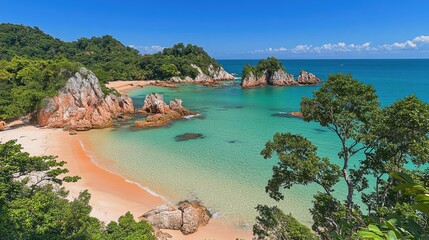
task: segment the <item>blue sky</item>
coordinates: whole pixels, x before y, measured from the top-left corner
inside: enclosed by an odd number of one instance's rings
[[[237,1],[231,0],[203,1],[180,0],[170,1],[157,0],[133,1],[129,0],[77,1],[23,1],[15,0],[6,1],[0,0],[0,22],[5,22],[37,26],[49,34],[66,41],[71,41],[84,37],[111,35],[127,45],[135,47],[144,53],[153,52],[180,42],[195,44],[201,46],[213,56],[220,59],[233,58],[260,58],[270,56],[282,58],[429,58],[429,0],[361,0],[357,1],[335,0],[293,0]]]

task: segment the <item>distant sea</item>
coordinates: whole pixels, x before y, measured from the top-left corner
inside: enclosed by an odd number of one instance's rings
[[[157,193],[174,203],[184,199],[199,199],[215,213],[215,217],[223,218],[232,224],[243,227],[251,227],[256,213],[254,208],[259,204],[277,205],[287,213],[291,213],[298,219],[307,225],[311,225],[311,217],[308,210],[311,206],[312,195],[321,190],[317,185],[297,186],[284,192],[285,200],[278,202],[271,200],[265,192],[265,186],[272,173],[272,167],[278,159],[264,160],[260,154],[266,141],[270,140],[275,132],[289,132],[301,134],[318,146],[319,155],[329,157],[335,162],[340,162],[337,156],[340,144],[334,135],[316,123],[306,123],[300,119],[281,116],[284,112],[299,111],[300,99],[304,96],[310,97],[318,87],[267,87],[251,89],[243,89],[238,85],[234,86],[227,82],[227,85],[212,88],[198,85],[185,85],[175,89],[152,87],[137,89],[130,94],[137,107],[141,107],[145,96],[153,92],[161,93],[167,101],[176,98],[182,99],[185,107],[201,114],[201,116],[175,122],[169,127],[145,130],[134,130],[128,125],[110,130],[90,131],[89,136],[98,154],[113,161],[107,168]],[[300,70],[306,70],[325,80],[330,73],[352,73],[354,78],[374,86],[384,107],[410,94],[414,94],[424,101],[429,103],[429,60],[281,60],[287,71],[298,77]],[[240,78],[242,69],[245,64],[256,65],[258,60],[219,60],[225,69]],[[185,133],[200,133],[205,138],[175,142],[175,136]],[[340,198],[345,196],[344,186],[338,185],[335,192]],[[353,164],[357,164],[357,159],[353,159]]]

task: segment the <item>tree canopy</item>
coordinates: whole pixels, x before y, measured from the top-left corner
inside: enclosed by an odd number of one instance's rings
[[[22,151],[22,147],[14,141],[0,143],[0,233],[1,239],[21,240],[28,239],[117,239],[128,240],[132,239],[155,240],[152,227],[144,221],[136,222],[130,212],[119,218],[118,222],[111,222],[106,227],[96,218],[89,216],[92,208],[89,204],[90,194],[86,191],[81,192],[77,198],[69,201],[68,192],[61,186],[63,182],[74,182],[80,178],[73,176],[64,176],[69,171],[63,167],[65,162],[57,161],[56,157],[50,156],[31,156],[27,153]]]
[[[80,63],[94,72],[101,81],[122,80],[134,80],[157,79],[164,80],[176,76],[183,77],[188,76],[193,78],[197,76],[198,72],[191,64],[200,67],[205,74],[211,75],[208,69],[211,64],[215,70],[221,66],[200,47],[189,44],[185,46],[182,42],[170,48],[166,48],[162,51],[153,55],[141,55],[138,50],[128,46],[126,46],[116,39],[108,35],[100,37],[83,38],[70,42],[65,42],[46,34],[37,27],[31,27],[13,24],[0,24],[0,59],[9,60],[16,56],[39,60],[52,60],[63,57],[71,61]]]
[[[285,70],[281,63],[277,58],[273,57],[269,57],[269,58],[258,61],[260,62],[255,66],[251,66],[247,64],[245,65],[243,69],[242,76],[243,79],[252,75],[258,78],[264,75],[265,74],[269,80],[274,73],[275,72],[279,70]]]
[[[15,57],[10,61],[0,60],[0,119],[6,120],[10,120],[34,111],[38,109],[43,99],[56,95],[61,88],[65,86],[67,79],[74,75],[82,64],[69,61],[63,58],[54,60],[31,60],[27,58]]]
[[[272,141],[268,141],[261,153],[265,158],[271,158],[275,152],[279,160],[278,165],[273,167],[273,175],[266,188],[267,193],[277,201],[283,199],[281,188],[289,188],[297,184],[318,184],[324,190],[314,195],[313,206],[310,210],[314,221],[312,229],[322,239],[348,239],[354,237],[359,230],[371,224],[384,224],[395,216],[397,228],[409,229],[412,222],[414,226],[411,235],[418,239],[429,231],[428,216],[423,214],[427,205],[415,205],[421,198],[426,200],[425,193],[420,193],[420,198],[410,198],[409,191],[395,191],[394,186],[398,184],[398,180],[392,172],[405,173],[409,175],[408,181],[412,180],[427,186],[429,171],[416,170],[429,163],[429,104],[423,102],[413,95],[408,96],[382,109],[372,86],[356,81],[351,75],[332,74],[319,90],[314,91],[313,98],[302,98],[301,109],[305,121],[314,121],[333,132],[341,145],[338,154],[341,164],[335,163],[328,158],[318,156],[317,147],[302,136],[290,133],[276,133]],[[342,181],[346,187],[346,199],[339,199],[333,194],[335,185]],[[361,204],[356,204],[356,196],[361,196]],[[354,157],[352,165],[352,157],[360,153],[358,158]]]

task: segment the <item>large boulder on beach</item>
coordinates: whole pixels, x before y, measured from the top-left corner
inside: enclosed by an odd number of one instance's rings
[[[117,96],[113,94],[105,95],[102,91],[97,77],[91,71],[81,68],[73,77],[68,79],[65,87],[61,89],[58,95],[48,99],[45,99],[37,115],[37,122],[41,127],[64,128],[70,130],[88,130],[94,128],[103,128],[112,126],[115,118],[123,114],[127,114],[134,113],[134,108],[132,100],[127,95]]]
[[[166,211],[160,212],[156,214],[151,215],[145,218],[147,222],[148,222],[153,226],[159,229],[161,229],[180,230],[183,224],[183,222],[182,211],[178,210],[175,210],[171,211]]]
[[[5,122],[4,121],[0,121],[0,131],[3,131],[6,127],[7,126]]]
[[[315,75],[306,71],[302,70],[300,73],[299,78],[298,76],[297,82],[301,85],[315,85],[319,82],[321,82],[321,79],[316,77]]]
[[[152,93],[145,97],[144,106],[136,111],[142,113],[153,114],[148,116],[142,121],[134,121],[134,128],[146,128],[159,127],[168,125],[171,121],[182,118],[189,115],[196,115],[192,112],[183,107],[181,99],[177,99],[171,100],[168,106],[164,101],[162,95],[156,93]]]
[[[181,228],[180,229],[183,234],[188,235],[186,234],[191,234],[197,231],[200,226],[204,226],[207,225],[211,217],[211,215],[207,208],[196,202],[185,201],[180,203],[178,208],[183,212],[183,224]]]
[[[191,234],[197,231],[199,227],[207,225],[211,217],[211,215],[208,209],[199,203],[195,201],[184,201],[178,204],[178,208],[173,207],[168,205],[162,205],[143,214],[139,219],[145,220],[150,224],[156,229],[162,229],[179,230],[186,235]]]

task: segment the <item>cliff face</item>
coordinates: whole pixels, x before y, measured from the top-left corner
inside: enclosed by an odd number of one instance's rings
[[[267,85],[282,86],[286,86],[309,85],[315,85],[322,80],[313,74],[302,70],[296,82],[294,76],[285,72],[284,70],[277,70],[270,77],[265,71],[260,77],[256,77],[252,72],[246,77],[242,79],[241,86],[244,88],[249,88]]]
[[[182,79],[183,78],[177,77],[172,77],[169,81],[181,83],[204,82],[218,81],[229,80],[234,80],[234,76],[227,72],[221,67],[219,69],[215,69],[213,65],[209,65],[208,69],[209,73],[209,75],[205,74],[197,65],[192,64],[190,65],[198,71],[198,76],[193,79],[189,77],[188,76]]]
[[[101,89],[98,79],[92,72],[88,71],[83,67],[75,75],[68,80],[66,85],[57,96],[47,99],[38,113],[37,119],[39,125],[43,127],[64,128],[71,130],[88,130],[94,128],[103,128],[113,126],[113,119],[122,114],[134,113],[134,107],[131,98],[125,95],[118,97],[112,94],[105,96]]]
[[[255,75],[252,71],[247,78],[242,79],[241,86],[244,88],[249,88],[253,87],[262,86],[267,84],[266,75],[267,74],[264,74],[260,77],[259,78],[255,76]]]
[[[321,79],[316,77],[314,74],[306,72],[307,71],[303,71],[305,70],[301,71],[299,76],[297,80],[299,84],[304,85],[315,85],[319,82],[321,82]]]
[[[268,79],[267,83],[270,85],[281,86],[293,86],[298,84],[294,81],[294,78],[292,74],[289,74],[282,70],[277,70],[279,71],[275,71],[272,76]]]

